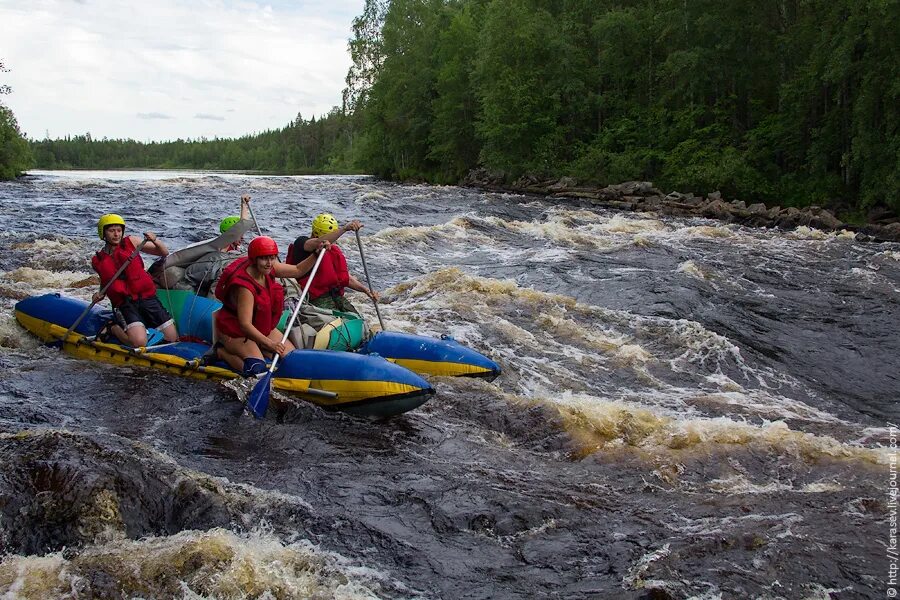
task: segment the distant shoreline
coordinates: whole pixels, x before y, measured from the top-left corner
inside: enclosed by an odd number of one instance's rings
[[[372,176],[364,173],[340,173],[316,171],[304,172],[287,172],[252,170],[197,169],[184,167],[162,168],[141,167],[137,168],[118,167],[114,168],[94,167],[89,168],[81,167],[77,168],[35,168],[27,170],[21,176],[27,176],[39,173],[91,172],[152,172],[157,173],[161,172],[184,173],[211,174],[249,175],[272,176],[344,176],[367,177]]]

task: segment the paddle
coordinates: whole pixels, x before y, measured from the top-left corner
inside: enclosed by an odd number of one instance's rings
[[[264,235],[263,234],[259,224],[255,217],[252,207],[248,201],[247,203],[247,207],[249,211],[250,215],[253,220],[256,227],[257,233],[260,236]]]
[[[269,369],[254,386],[248,397],[248,403],[252,412],[256,418],[260,419],[264,417],[268,408],[272,376],[280,356],[279,354],[275,354]],[[285,343],[296,320],[300,309],[326,251],[320,251],[307,281],[285,329],[281,342]]]
[[[256,219],[252,207],[248,201],[247,207],[251,217],[253,220],[256,227],[257,233],[259,236],[263,236],[260,225]],[[288,278],[288,282],[292,285],[295,290],[300,291],[297,282],[292,278]]]
[[[60,341],[60,347],[67,340],[69,336],[97,303],[102,299],[108,289],[118,278],[131,262],[140,252],[143,247],[149,240],[145,238],[138,245],[116,272],[107,284],[101,288],[99,294],[101,298],[97,300],[93,300],[88,306],[68,329]]]
[[[356,239],[358,246],[364,271],[367,281],[369,289],[373,290],[372,283],[368,271],[360,235],[358,229],[355,231]],[[373,297],[372,299],[380,325],[383,331],[386,331],[380,312],[377,300]]]

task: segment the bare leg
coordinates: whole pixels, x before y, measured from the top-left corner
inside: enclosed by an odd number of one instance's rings
[[[167,326],[162,329],[162,331],[164,338],[167,342],[175,342],[179,339],[174,321]]]
[[[228,351],[224,348],[219,348],[217,356],[226,362],[231,368],[239,373],[243,372],[243,359],[240,357]]]
[[[136,348],[139,347],[146,346],[147,340],[147,332],[144,323],[136,322],[128,325],[125,331],[129,340],[128,342],[131,346]]]
[[[263,359],[263,356],[257,344],[249,339],[243,338],[236,338],[220,335],[219,340],[223,347],[219,351],[220,356],[228,363],[231,368],[242,373],[244,366],[244,360],[247,358],[254,358]]]

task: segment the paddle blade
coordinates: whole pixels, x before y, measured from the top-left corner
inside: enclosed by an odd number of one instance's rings
[[[262,419],[266,414],[269,402],[272,371],[267,371],[254,386],[248,397],[248,403],[251,411],[257,419]]]

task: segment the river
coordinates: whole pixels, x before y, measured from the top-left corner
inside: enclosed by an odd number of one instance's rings
[[[365,177],[278,177],[180,172],[38,172],[0,187],[0,598],[860,598],[883,597],[887,588],[896,478],[900,383],[900,244],[858,244],[851,234],[753,229],[711,221],[609,211],[583,203],[448,187],[392,184]],[[55,290],[87,299],[95,289],[89,257],[97,250],[96,219],[108,211],[124,215],[130,234],[153,230],[172,248],[215,236],[220,218],[237,212],[241,194],[249,193],[260,225],[284,247],[321,211],[360,220],[370,275],[383,296],[382,314],[389,329],[453,337],[499,362],[504,372],[496,381],[433,378],[438,395],[416,411],[382,422],[325,412],[304,402],[259,422],[247,415],[233,390],[224,385],[75,360],[39,343],[14,322],[13,305],[26,296]],[[363,272],[350,236],[341,241],[353,272]],[[374,323],[374,309],[357,294],[352,299]]]

